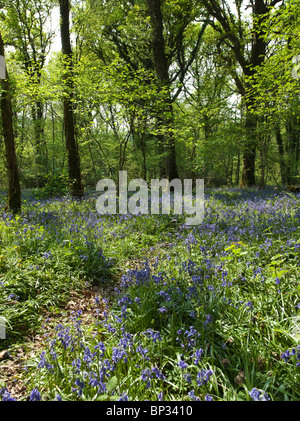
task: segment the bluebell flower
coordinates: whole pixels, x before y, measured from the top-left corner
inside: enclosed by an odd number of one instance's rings
[[[153,379],[151,372],[149,368],[145,369],[144,369],[141,375],[141,379],[145,382],[147,382],[146,387],[148,388],[152,387],[151,386],[150,380]]]
[[[49,364],[46,360],[45,356],[46,352],[44,350],[41,354],[39,363],[37,367],[38,368],[44,368],[44,367],[48,369],[49,371],[53,371],[53,365]]]
[[[109,373],[114,371],[115,367],[113,363],[110,363],[112,362],[108,359],[106,359],[103,361],[102,370],[104,370],[106,374],[110,374]]]
[[[188,365],[187,364],[184,360],[180,360],[178,363],[178,365],[182,370],[187,368]]]
[[[189,233],[187,237],[184,242],[185,245],[190,246],[191,244],[195,244],[195,246],[198,242],[197,240],[192,233]]]
[[[184,379],[185,379],[187,383],[191,384],[192,380],[192,377],[190,373],[185,373],[184,375]]]
[[[95,372],[90,372],[89,375],[90,380],[88,384],[94,387],[98,387],[98,392],[96,393],[102,393],[106,391],[106,385],[104,382],[104,374],[100,369],[99,378],[97,376]]]
[[[160,392],[158,395],[158,401],[163,401],[163,392]]]
[[[128,401],[129,400],[128,395],[127,396],[124,392],[123,395],[117,400],[120,401]]]
[[[77,336],[82,336],[82,331],[81,327],[82,321],[81,316],[82,312],[83,311],[79,310],[76,315],[74,320],[75,322],[74,321],[74,326],[76,330]]]
[[[40,401],[41,399],[41,397],[39,392],[37,388],[34,388],[31,393],[29,399],[29,401]]]
[[[213,373],[212,370],[209,369],[209,370],[202,369],[201,371],[197,373],[197,382],[198,386],[200,386],[207,383],[208,382],[210,377]]]
[[[161,371],[156,367],[152,367],[152,372],[155,374],[156,378],[163,380],[165,380],[165,377]]]
[[[193,400],[196,401],[200,401],[200,398],[198,397],[196,397],[194,390],[190,390],[192,391],[188,392],[189,397]]]
[[[98,386],[99,385],[99,381],[95,373],[93,372],[91,373],[90,374],[90,378],[89,385],[93,386],[94,387]]]
[[[80,358],[77,358],[73,360],[71,364],[72,364],[72,365],[75,369],[75,373],[80,373],[81,363],[81,362]]]
[[[209,314],[207,315],[206,316],[206,320],[204,321],[204,325],[205,329],[206,329],[209,323],[212,322],[213,319],[211,315]]]
[[[57,359],[57,355],[54,350],[54,346],[51,346],[50,349],[50,353],[53,361],[56,361]]]
[[[153,340],[154,344],[155,343],[158,341],[162,340],[162,338],[160,332],[156,331],[152,330],[154,329],[149,328],[149,329],[146,330],[148,331],[142,332],[146,335]]]
[[[115,327],[114,327],[109,323],[108,323],[104,324],[104,325],[110,333],[115,333],[116,331]]]
[[[71,327],[68,327],[64,329],[63,326],[59,325],[58,324],[57,329],[60,328],[60,329],[57,334],[57,337],[60,341],[64,348],[65,349],[67,349],[73,342],[72,338],[73,339],[71,334],[69,334],[70,328]]]
[[[120,349],[117,347],[113,347],[112,353],[112,357],[111,358],[114,363],[118,363],[119,361],[123,359],[124,362],[127,363],[127,356],[126,352],[122,349]]]
[[[167,311],[167,309],[163,306],[159,308],[158,307],[158,311],[162,314],[165,314]]]
[[[83,361],[84,361],[88,364],[90,364],[92,362],[93,358],[96,353],[97,352],[93,353],[91,352],[88,346],[87,346],[84,351]]]
[[[187,347],[190,348],[194,347],[196,343],[197,338],[201,337],[200,336],[200,335],[196,329],[195,330],[194,326],[190,326],[189,330],[186,330],[184,333],[185,339],[184,337],[185,343],[187,340]]]
[[[105,352],[105,344],[103,342],[99,342],[98,344],[94,346],[94,349],[99,349],[101,352],[101,354],[99,355],[103,356]]]
[[[192,275],[192,277],[191,277],[194,284],[200,284],[201,287],[203,283],[202,278],[200,275]]]
[[[147,348],[143,348],[140,344],[138,347],[137,345],[136,352],[140,354],[141,354],[143,358],[149,360],[149,357],[146,357],[146,354],[149,352]]]
[[[190,259],[188,260],[187,261],[182,263],[182,265],[183,269],[187,271],[189,275],[193,275],[196,269],[196,264]]]
[[[125,349],[123,350],[127,350],[130,352],[133,347],[133,342],[130,334],[123,331],[123,337],[119,339],[118,347]],[[124,330],[123,328],[122,330]]]
[[[249,301],[243,306],[248,307],[249,307],[250,310],[253,310],[253,305],[251,301]]]
[[[82,382],[78,377],[75,381],[75,385],[79,387],[77,388],[72,389],[72,391],[77,391],[78,396],[81,396],[82,395],[82,391],[85,386],[84,382]]]
[[[201,359],[201,357],[203,353],[204,352],[202,348],[198,349],[200,350],[195,350],[195,352],[193,356],[194,358],[194,363],[195,365],[198,364],[198,363]]]
[[[15,401],[17,400],[12,397],[7,389],[8,388],[4,388],[0,390],[0,396],[2,396],[2,401]]]
[[[300,366],[300,346],[299,344],[296,348],[292,348],[290,351],[289,349],[284,352],[281,354],[281,358],[286,362],[288,362],[292,356],[297,356],[296,359],[296,365],[297,367]]]
[[[52,253],[50,252],[44,252],[43,254],[43,258],[47,260],[50,259],[52,259]]]
[[[249,393],[249,394],[253,401],[268,401],[270,400],[267,394],[262,390],[255,388],[253,388]]]
[[[160,297],[164,298],[165,301],[170,301],[170,299],[171,299],[169,294],[166,291],[162,290],[158,292],[157,291],[157,295],[162,296]]]
[[[19,296],[15,295],[17,294],[11,293],[8,297],[9,300],[14,300],[18,301],[19,300]]]

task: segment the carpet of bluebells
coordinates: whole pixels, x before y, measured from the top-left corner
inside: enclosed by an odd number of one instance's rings
[[[45,331],[45,347],[24,365],[22,375],[29,391],[23,400],[104,401],[173,401],[252,401],[297,401],[300,397],[300,196],[272,190],[215,189],[205,192],[205,220],[198,226],[184,226],[184,216],[170,215],[98,215],[95,205],[96,195],[92,193],[79,203],[67,197],[40,201],[29,195],[25,197],[22,213],[16,217],[4,212],[4,198],[0,203],[0,316],[6,320],[7,339],[0,341],[0,349],[13,349],[29,331]],[[94,321],[86,323],[80,310],[74,310],[71,316],[60,319],[50,335],[44,313],[59,312],[72,291],[88,287],[95,292],[90,310]],[[0,390],[0,401],[16,400],[2,380]],[[106,296],[99,294],[99,287],[108,292]]]

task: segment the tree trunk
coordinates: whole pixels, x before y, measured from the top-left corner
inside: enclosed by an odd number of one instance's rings
[[[12,113],[12,107],[10,89],[7,72],[5,67],[6,79],[1,80],[2,89],[1,104],[1,108],[3,132],[5,145],[8,182],[8,201],[7,203],[8,209],[14,213],[18,213],[21,209],[21,192],[17,158],[15,148],[15,144],[13,128]],[[4,48],[4,44],[0,32],[0,55],[5,57]]]
[[[165,162],[166,170],[166,176],[170,181],[173,179],[178,178],[178,173],[176,161],[176,157],[174,133],[174,122],[173,109],[170,89],[169,66],[165,50],[165,42],[163,32],[163,19],[161,9],[161,0],[147,0],[148,8],[150,16],[153,34],[152,39],[152,43],[153,57],[158,81],[159,93],[164,93],[163,104],[159,106],[158,114],[157,118],[158,122],[158,128],[163,138],[164,151],[166,156]]]
[[[255,186],[255,165],[256,151],[256,147],[250,147],[244,152],[242,160],[243,165],[242,170],[242,177],[240,187],[248,187]]]
[[[45,159],[43,151],[44,138],[43,111],[43,105],[41,101],[36,101],[32,108],[32,116],[34,128],[35,137],[36,155],[37,172],[39,176],[42,169],[44,169]],[[39,180],[37,186],[39,188]]]
[[[69,21],[69,11],[70,7],[69,0],[60,0],[61,32],[62,51],[63,55],[65,69],[64,78],[65,91],[63,104],[64,114],[64,121],[65,139],[68,158],[68,162],[69,180],[71,184],[71,195],[76,198],[81,198],[84,194],[84,190],[82,182],[78,146],[76,142],[75,133],[73,109],[72,98],[73,100],[73,78],[72,55],[72,51],[70,38]]]
[[[279,156],[279,163],[280,167],[281,181],[282,185],[285,185],[287,181],[286,172],[286,165],[284,155],[284,148],[283,141],[279,124],[276,124],[275,130],[276,140],[278,148]]]
[[[255,178],[255,163],[256,157],[257,137],[256,133],[257,125],[257,120],[255,116],[251,115],[251,110],[250,112],[246,110],[245,125],[245,135],[246,139],[244,149],[242,160],[242,175],[241,180],[240,187],[248,187],[255,186],[256,183]]]
[[[299,135],[298,120],[296,115],[290,117],[286,123],[287,147],[287,158],[286,175],[287,183],[289,184],[298,183],[296,176],[298,172],[298,165]]]
[[[237,161],[235,175],[235,181],[238,186],[240,179],[240,153],[238,150],[237,157]]]

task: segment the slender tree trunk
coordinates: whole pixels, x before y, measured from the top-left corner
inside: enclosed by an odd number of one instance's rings
[[[193,188],[196,187],[196,179],[197,177],[195,168],[196,166],[196,144],[194,143],[192,147],[192,150],[190,158],[191,166],[191,172],[192,186]]]
[[[153,175],[154,178],[159,178],[161,179],[166,177],[166,163],[164,157],[164,137],[161,135],[156,135],[156,154],[159,155],[159,161],[157,167],[152,171]]]
[[[142,156],[142,163],[141,167],[142,177],[144,180],[147,180],[147,175],[146,156],[146,143],[145,139],[146,135],[145,136],[145,132],[143,129],[140,134],[138,129],[137,129],[133,131],[133,135],[136,140],[135,141],[138,149],[140,149]]]
[[[237,161],[235,175],[236,184],[238,185],[240,180],[240,152],[238,152],[237,157]]]
[[[18,213],[21,209],[21,192],[17,158],[15,148],[15,144],[13,128],[12,113],[12,107],[10,89],[7,72],[5,67],[6,75],[6,79],[1,80],[2,89],[1,104],[1,108],[3,132],[5,146],[8,183],[8,204],[7,202],[8,209],[14,213]],[[0,55],[5,57],[4,48],[4,44],[0,32]]]
[[[146,151],[145,138],[145,134],[144,131],[141,135],[140,141],[142,153],[143,159],[143,179],[146,180],[147,180],[147,173],[146,156]]]
[[[288,120],[286,124],[287,146],[287,162],[286,173],[287,183],[290,184],[297,182],[297,179],[294,178],[297,174],[299,141],[299,129],[297,116],[291,116],[289,120]]]
[[[275,132],[276,140],[278,148],[279,156],[279,161],[281,178],[281,182],[284,186],[285,185],[287,181],[286,172],[286,165],[284,155],[284,148],[283,141],[279,124],[277,124],[275,128]]]
[[[256,117],[251,114],[251,111],[246,110],[245,127],[246,134],[246,138],[242,160],[242,175],[241,180],[240,187],[248,187],[255,186],[256,182],[255,177],[255,164],[256,156],[257,138],[256,133],[257,125],[257,121]]]
[[[259,147],[259,152],[260,162],[259,166],[260,168],[260,174],[258,184],[259,189],[265,189],[266,185],[266,181],[267,171],[268,170],[267,165],[268,161],[267,157],[268,153],[268,146],[270,139],[269,140],[267,133],[266,135],[262,135],[262,138]]]
[[[55,125],[54,114],[53,107],[51,104],[51,112],[52,130],[52,176],[54,175],[55,169]]]
[[[41,101],[36,101],[32,108],[32,116],[34,128],[35,137],[36,155],[36,159],[38,179],[42,168],[44,167],[45,161],[44,155],[42,150],[44,141],[44,135],[43,112],[43,105]],[[39,180],[37,186],[39,188]]]
[[[174,120],[173,109],[170,90],[169,66],[165,50],[165,42],[163,32],[163,19],[161,9],[161,0],[147,0],[148,8],[150,16],[153,34],[152,41],[153,56],[160,93],[164,93],[163,103],[158,112],[158,127],[162,134],[163,140],[164,150],[166,157],[165,166],[166,164],[166,176],[170,181],[173,179],[178,178],[178,173],[176,161],[176,157],[174,133]]]
[[[81,198],[84,194],[84,188],[82,182],[79,154],[75,136],[75,130],[72,99],[73,99],[73,75],[72,60],[73,58],[70,37],[69,22],[69,13],[70,7],[69,0],[60,0],[61,32],[62,52],[63,54],[65,70],[64,75],[65,92],[63,104],[64,112],[64,119],[65,139],[68,158],[68,162],[69,180],[71,184],[71,195],[76,198]]]

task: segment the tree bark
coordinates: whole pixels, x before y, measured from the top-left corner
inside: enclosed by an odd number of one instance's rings
[[[69,19],[69,13],[70,7],[69,0],[60,0],[61,33],[62,50],[65,69],[64,76],[65,93],[63,102],[64,116],[65,139],[68,158],[68,162],[69,180],[71,184],[71,195],[75,198],[81,198],[84,194],[84,188],[82,182],[78,146],[76,142],[75,133],[74,117],[72,100],[73,98],[73,68],[72,63],[73,57],[70,38]]]
[[[290,117],[286,123],[287,148],[287,158],[286,175],[287,183],[290,184],[297,182],[297,178],[294,177],[298,174],[297,168],[298,166],[299,144],[299,123],[296,115]]]
[[[282,185],[285,185],[287,181],[286,166],[284,154],[284,148],[283,141],[280,128],[280,124],[278,122],[275,127],[275,132],[279,155],[279,161],[280,169],[281,181]]]
[[[256,135],[257,125],[257,120],[255,116],[250,113],[252,112],[246,109],[245,126],[245,142],[243,154],[242,159],[242,173],[241,178],[240,187],[248,187],[255,186],[256,182],[255,177],[255,165],[256,157],[257,139]]]
[[[159,109],[157,114],[158,128],[161,133],[161,136],[166,156],[165,160],[166,172],[166,178],[170,181],[178,177],[178,173],[176,160],[176,156],[174,132],[174,119],[170,88],[169,69],[169,65],[165,50],[165,42],[163,32],[163,18],[161,8],[161,0],[147,0],[148,10],[150,15],[152,30],[152,45],[153,57],[158,83],[159,93],[164,93],[163,100],[163,104],[159,106]]]
[[[37,183],[36,187],[40,187],[40,182],[42,179],[42,177],[38,177],[40,176],[42,167],[46,168],[47,164],[46,160],[45,153],[43,153],[43,146],[45,146],[44,137],[43,113],[43,105],[41,101],[36,101],[31,110],[35,136],[36,158],[35,158],[37,170],[36,184]]]
[[[8,199],[7,204],[8,210],[17,213],[21,211],[21,191],[17,158],[15,148],[15,143],[13,127],[11,98],[10,87],[6,68],[5,67],[6,79],[1,80],[2,89],[1,104],[2,123],[4,140],[5,144],[6,160],[8,183]],[[5,57],[4,49],[4,45],[1,33],[0,34],[0,55]]]

